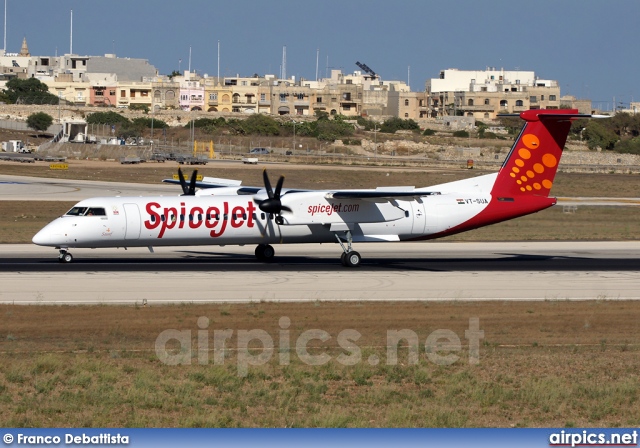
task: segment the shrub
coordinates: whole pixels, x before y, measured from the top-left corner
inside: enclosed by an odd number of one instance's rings
[[[129,107],[130,110],[135,111],[142,111],[146,114],[148,114],[149,110],[149,106],[144,104],[130,104]]]
[[[153,118],[145,117],[139,117],[132,120],[132,123],[137,126],[145,128],[161,129],[162,128],[168,127],[168,124],[162,120]]]
[[[381,132],[390,133],[394,133],[399,130],[420,130],[419,126],[414,120],[410,119],[405,120],[397,117],[386,119],[383,123],[380,129]]]
[[[113,111],[107,112],[96,112],[89,115],[86,119],[88,124],[106,124],[111,125],[122,124],[126,124],[130,123],[130,120],[123,116]]]

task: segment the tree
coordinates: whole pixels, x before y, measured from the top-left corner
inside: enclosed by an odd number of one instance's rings
[[[394,117],[388,119],[383,122],[381,128],[380,126],[380,131],[386,133],[394,133],[399,130],[410,130],[412,131],[420,129],[418,124],[414,120],[410,119],[403,119]]]
[[[34,130],[38,133],[45,131],[50,127],[53,122],[53,117],[43,112],[37,112],[29,115],[26,122],[28,127]]]
[[[113,111],[107,112],[96,112],[89,115],[86,119],[88,124],[106,124],[111,125],[122,124],[126,124],[130,123],[130,120],[120,114]]]
[[[278,122],[272,118],[262,114],[254,114],[243,121],[242,125],[245,134],[269,136],[276,136],[280,134],[280,126]]]
[[[618,142],[614,147],[614,151],[619,153],[640,154],[640,137],[633,138]]]
[[[48,92],[48,86],[35,78],[22,79],[14,78],[6,83],[4,95],[8,102],[14,104],[18,103],[23,104],[56,104],[60,101],[58,97]]]
[[[590,149],[595,149],[599,147],[604,150],[613,148],[615,144],[619,139],[615,132],[609,129],[599,122],[602,120],[592,120],[585,126],[583,133],[583,137],[587,140],[587,144]]]

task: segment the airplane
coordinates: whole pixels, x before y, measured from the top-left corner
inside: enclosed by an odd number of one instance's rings
[[[317,190],[283,189],[284,177],[280,177],[273,190],[266,169],[263,173],[264,187],[242,187],[241,182],[218,179],[198,181],[195,170],[188,184],[180,170],[178,182],[182,185],[183,194],[175,197],[101,197],[83,200],[38,232],[31,240],[37,245],[54,247],[59,250],[59,262],[72,262],[71,248],[147,247],[153,253],[153,246],[256,245],[255,256],[260,261],[272,261],[275,255],[274,244],[336,242],[342,249],[341,262],[344,267],[358,267],[362,256],[352,248],[354,243],[428,240],[463,232],[537,212],[556,204],[556,198],[549,196],[572,120],[597,116],[578,113],[577,109],[555,110],[525,110],[519,116],[526,122],[498,172],[427,187],[380,187],[373,189]]]

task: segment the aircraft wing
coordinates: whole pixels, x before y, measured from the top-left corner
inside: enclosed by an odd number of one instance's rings
[[[439,192],[415,190],[415,187],[380,187],[374,190],[347,190],[331,191],[326,194],[324,198],[331,199],[358,199],[376,202],[387,202],[395,200],[415,200],[425,196],[441,194]]]

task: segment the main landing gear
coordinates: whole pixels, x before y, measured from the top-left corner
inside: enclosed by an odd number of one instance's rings
[[[60,249],[58,259],[60,263],[69,263],[73,261],[73,257],[71,253],[70,253],[65,249]]]
[[[275,254],[275,250],[271,245],[267,244],[259,244],[255,250],[255,255],[258,260],[264,262],[269,262],[273,260]]]
[[[348,267],[358,267],[361,262],[361,258],[360,254],[352,249],[352,236],[350,231],[346,231],[347,248],[343,243],[341,238],[336,233],[335,235],[338,242],[344,251],[341,255],[341,262],[343,266]]]

